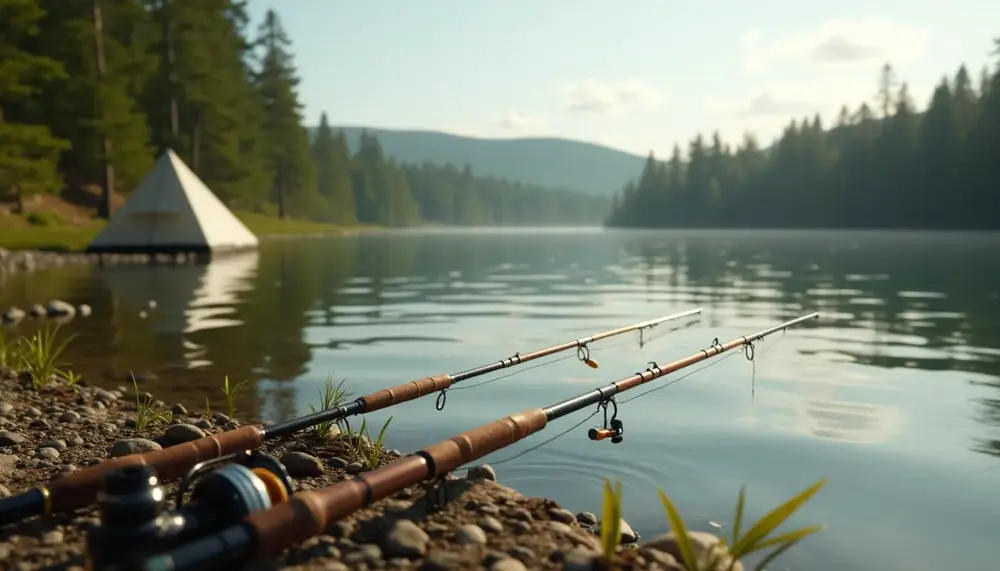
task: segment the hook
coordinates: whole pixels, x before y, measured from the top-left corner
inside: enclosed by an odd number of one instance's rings
[[[577,347],[577,356],[580,361],[583,362],[591,368],[595,369],[599,368],[599,363],[591,358],[590,350],[588,344],[582,344]]]

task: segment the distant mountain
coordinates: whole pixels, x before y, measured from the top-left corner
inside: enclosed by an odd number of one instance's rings
[[[356,151],[360,132],[366,130],[377,136],[385,152],[400,162],[419,163],[427,161],[439,164],[451,163],[460,169],[468,163],[475,174],[494,176],[547,187],[581,191],[596,195],[610,196],[627,182],[641,173],[646,158],[600,145],[558,138],[483,139],[431,131],[403,130],[342,126],[346,135],[352,152]]]

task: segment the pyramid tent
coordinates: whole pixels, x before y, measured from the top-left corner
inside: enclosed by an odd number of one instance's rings
[[[214,194],[187,166],[173,151],[168,149],[142,180],[126,204],[113,215],[103,230],[97,235],[88,248],[89,252],[149,253],[170,252],[191,252],[208,253],[226,250],[239,250],[258,247],[258,239]]]

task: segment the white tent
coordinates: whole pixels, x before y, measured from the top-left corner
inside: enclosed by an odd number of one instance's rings
[[[142,180],[127,203],[113,215],[106,226],[88,247],[88,252],[131,252],[135,253],[186,252],[210,253],[225,250],[256,248],[259,240],[214,194],[187,166],[172,150],[167,150]]]

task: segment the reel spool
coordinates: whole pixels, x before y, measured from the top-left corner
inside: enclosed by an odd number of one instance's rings
[[[600,427],[595,427],[588,430],[588,438],[593,441],[604,440],[610,438],[612,443],[616,444],[623,442],[624,434],[623,422],[617,418],[618,412],[617,403],[613,398],[600,403],[600,408],[602,408],[604,413],[604,424]],[[608,407],[611,406],[613,411],[610,420],[608,417]]]
[[[284,466],[275,457],[262,453],[248,451],[203,462],[193,467],[181,481],[176,496],[176,508],[170,512],[165,509],[165,493],[153,469],[146,465],[113,470],[106,475],[104,489],[98,496],[101,523],[88,532],[86,544],[86,571],[124,571],[133,568],[148,556],[168,549],[178,544],[222,529],[238,522],[251,513],[287,501],[293,492],[292,482]],[[190,488],[190,494],[185,502],[185,496]]]

